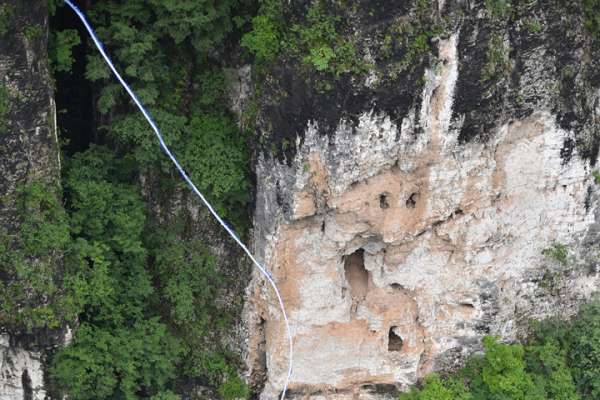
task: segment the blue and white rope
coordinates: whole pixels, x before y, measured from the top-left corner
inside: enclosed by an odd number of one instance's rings
[[[110,58],[105,51],[104,47],[99,39],[82,11],[69,0],[64,1],[77,15],[81,20],[103,58],[114,74],[117,79],[127,92],[150,125],[159,141],[161,148],[171,160],[182,177],[192,190],[200,199],[219,223],[248,256],[261,273],[271,285],[277,297],[284,320],[289,343],[289,364],[286,378],[281,396],[281,400],[285,398],[288,385],[292,374],[293,358],[293,346],[291,330],[283,301],[279,290],[271,275],[256,259],[236,234],[224,221],[218,214],[210,203],[198,189],[186,173],[166,144],[159,129],[150,114],[146,109],[133,91],[118,72]]]

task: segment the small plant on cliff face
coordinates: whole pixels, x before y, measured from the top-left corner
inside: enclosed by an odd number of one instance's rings
[[[523,25],[527,31],[528,31],[535,34],[540,33],[542,29],[542,25],[541,23],[537,18],[533,17],[527,17],[522,20],[523,21]]]
[[[566,265],[568,261],[568,247],[565,245],[557,242],[552,244],[549,248],[542,250],[542,254],[555,260],[561,263],[562,265]]]
[[[24,32],[23,30],[25,37],[29,40],[33,40],[41,36],[43,32],[41,27],[36,25],[31,25],[26,27],[25,26]]]
[[[73,29],[68,29],[63,31],[51,32],[49,39],[48,52],[51,68],[55,71],[66,72],[70,71],[74,62],[72,51],[73,47],[80,44],[81,42],[78,32]]]
[[[226,381],[219,386],[218,391],[219,395],[225,400],[231,400],[248,399],[250,395],[250,391],[246,383],[239,377],[234,370],[230,375],[226,380]]]
[[[592,174],[595,183],[600,185],[600,171],[593,171]]]
[[[493,19],[503,19],[507,18],[511,9],[511,4],[510,0],[485,0],[485,4],[486,8],[490,14]]]
[[[266,63],[275,59],[279,52],[281,36],[280,28],[275,20],[266,15],[260,15],[252,19],[252,31],[244,35],[240,44],[254,54],[258,63]]]
[[[10,107],[10,94],[8,88],[2,83],[0,83],[0,135],[5,134],[8,128],[7,118]]]
[[[586,28],[594,35],[597,40],[600,40],[600,0],[583,0],[583,3],[586,20],[585,21]]]
[[[453,379],[443,380],[436,374],[432,374],[424,380],[422,389],[418,390],[412,390],[411,392],[402,394],[399,396],[399,400],[470,400],[472,398],[464,384],[458,379]]]
[[[575,76],[577,72],[574,66],[570,65],[567,65],[562,68],[561,73],[561,78],[564,80],[568,81],[572,80]]]
[[[12,12],[12,7],[8,4],[0,4],[0,36],[4,36],[8,32],[10,24],[10,20]]]
[[[497,79],[509,72],[511,67],[508,53],[508,49],[502,37],[494,34],[489,41],[486,53],[486,62],[482,68],[480,80],[483,83]]]
[[[367,67],[365,63],[361,58],[353,42],[339,33],[338,31],[343,19],[337,15],[330,14],[326,8],[323,1],[317,0],[311,4],[304,24],[296,24],[291,27],[291,33],[285,46],[294,53],[300,54],[304,63],[311,66],[319,72],[329,72],[339,76],[346,73],[361,73],[366,71]]]

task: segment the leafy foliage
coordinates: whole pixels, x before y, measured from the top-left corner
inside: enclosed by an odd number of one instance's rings
[[[600,300],[596,300],[591,303],[582,307],[579,313],[567,330],[568,334],[569,346],[567,350],[569,362],[577,388],[584,398],[600,399]]]
[[[183,163],[190,169],[193,180],[199,183],[199,187],[207,193],[221,205],[221,213],[231,210],[230,215],[234,215],[236,205],[244,204],[248,201],[249,185],[246,178],[247,174],[245,167],[249,161],[242,139],[237,128],[231,119],[222,115],[198,115],[190,121],[189,127],[188,140],[182,154]],[[237,215],[237,222],[241,219],[243,215]]]
[[[23,31],[25,36],[28,40],[32,40],[37,38],[41,36],[43,32],[41,27],[37,25],[30,25],[25,27],[24,31]]]
[[[250,392],[248,387],[242,379],[236,374],[228,378],[224,383],[219,386],[218,392],[221,397],[225,400],[248,399],[250,395]]]
[[[223,385],[225,393],[247,393],[247,388],[239,378],[228,357],[223,355],[218,343],[211,345],[204,340],[215,328],[227,326],[227,317],[214,303],[218,287],[224,282],[214,268],[214,261],[199,240],[184,240],[186,223],[172,220],[167,230],[147,223],[144,204],[134,183],[138,165],[131,154],[116,158],[113,152],[103,147],[92,145],[88,151],[76,155],[70,160],[65,182],[70,218],[71,241],[66,252],[71,271],[68,286],[71,290],[73,307],[79,311],[79,325],[73,344],[59,350],[54,358],[50,372],[52,380],[65,394],[82,399],[128,399],[140,397],[142,393],[160,398],[174,396],[167,390],[176,375],[203,379],[216,387]]]
[[[4,84],[0,83],[0,135],[6,133],[8,126],[7,116],[10,110],[10,94],[8,88]]]
[[[71,70],[74,60],[72,53],[73,47],[80,44],[81,40],[76,30],[72,29],[69,29],[50,33],[48,53],[51,68],[55,72],[68,72]]]
[[[57,328],[65,318],[72,318],[75,311],[63,282],[68,277],[62,262],[62,254],[66,251],[70,241],[67,217],[58,199],[56,188],[38,181],[34,181],[19,189],[15,195],[3,199],[2,207],[10,207],[14,205],[21,218],[15,231],[12,227],[0,234],[0,276],[4,277],[0,283],[0,322],[5,326],[30,331],[35,328]]]
[[[432,374],[426,378],[423,388],[421,390],[415,389],[408,393],[401,394],[398,400],[469,400],[473,398],[463,383],[458,379],[441,380],[437,374]]]
[[[568,261],[568,247],[565,245],[557,242],[552,244],[549,248],[542,250],[542,254],[553,259],[557,261],[563,265],[566,265]]]
[[[485,6],[487,10],[494,19],[503,19],[507,18],[511,10],[511,0],[485,0]]]
[[[501,399],[508,400],[575,400],[600,398],[600,300],[596,299],[581,307],[578,314],[569,321],[554,319],[532,323],[530,336],[524,346],[516,344],[510,345],[497,343],[491,336],[484,338],[485,355],[471,358],[466,367],[454,376],[444,380],[434,375],[427,379],[422,388],[400,396],[400,400],[441,400],[452,399],[487,400]]]
[[[286,46],[293,52],[301,52],[303,62],[313,67],[318,71],[328,71],[338,76],[348,72],[361,73],[365,66],[360,62],[355,45],[345,37],[339,34],[338,30],[342,21],[341,17],[327,12],[323,1],[318,0],[312,2],[306,17],[306,23],[293,25]]]
[[[65,4],[63,0],[48,0],[48,7],[49,15],[51,16],[55,15],[57,9]]]
[[[600,0],[583,0],[583,6],[586,19],[585,22],[586,28],[595,36],[597,40],[600,40]]]
[[[0,4],[0,37],[5,35],[9,30],[10,24],[10,20],[12,13],[12,6],[8,4]]]
[[[54,359],[50,373],[61,388],[75,398],[85,400],[108,398],[119,399],[130,399],[137,398],[139,393],[144,393],[160,395],[163,387],[175,372],[175,364],[181,349],[177,342],[168,334],[166,327],[155,319],[149,319],[118,327],[101,327],[84,323],[78,327],[74,342],[69,346],[60,350]]]
[[[480,80],[483,83],[497,79],[505,75],[510,72],[511,66],[509,58],[508,49],[502,37],[498,35],[493,35],[489,41],[486,52],[486,61],[482,69]]]
[[[153,291],[150,275],[146,269],[147,253],[141,238],[145,222],[144,206],[135,187],[128,183],[132,170],[128,159],[117,160],[110,151],[93,145],[87,152],[76,155],[71,161],[66,179],[66,186],[71,214],[71,231],[74,238],[69,260],[78,268],[72,284],[81,299],[83,311],[79,315],[81,326],[77,329],[73,344],[59,351],[53,361],[51,376],[58,386],[74,397],[83,399],[112,398],[132,398],[140,391],[151,393],[158,392],[173,373],[180,349],[176,340],[169,335],[166,326],[148,310],[148,300]]]
[[[224,73],[209,56],[245,17],[232,15],[233,7],[240,4],[237,0],[216,2],[208,1],[144,1],[139,0],[120,5],[114,2],[103,2],[91,8],[92,16],[99,26],[98,33],[119,62],[126,66],[123,71],[124,76],[132,83],[141,100],[150,108],[169,145],[182,158],[187,170],[220,211],[240,227],[244,227],[245,205],[248,201],[248,154],[245,141],[228,110],[228,84]],[[111,118],[105,128],[109,135],[133,154],[141,166],[160,169],[166,173],[171,169],[148,125],[131,105],[118,83],[103,84],[98,102],[98,110]],[[90,57],[86,74],[89,80],[100,82],[109,77],[109,72],[97,55]]]
[[[225,398],[247,397],[249,390],[237,374],[235,357],[229,354],[219,338],[231,322],[231,316],[214,302],[225,279],[215,268],[214,258],[196,235],[185,211],[160,221],[140,195],[138,184],[141,173],[156,179],[167,192],[157,195],[172,199],[173,189],[181,183],[161,151],[153,134],[118,84],[112,81],[109,71],[94,50],[88,57],[86,76],[96,89],[100,141],[111,147],[91,145],[89,150],[75,155],[68,161],[64,180],[69,222],[70,239],[64,251],[70,274],[64,284],[70,291],[69,301],[79,324],[72,343],[55,354],[49,374],[56,387],[67,397],[82,399],[121,399],[150,398],[158,400],[178,399],[176,382],[200,383],[212,387]],[[246,205],[249,200],[248,168],[249,158],[244,136],[230,115],[228,79],[219,56],[223,49],[240,36],[237,30],[248,21],[245,0],[214,1],[210,0],[134,0],[94,2],[87,9],[99,35],[125,77],[151,111],[171,147],[195,182],[222,213],[238,227],[245,227]],[[80,43],[77,31],[51,32],[49,52],[54,71],[68,72],[73,64],[73,47]],[[48,7],[53,14],[61,3],[51,0]],[[172,206],[160,204],[165,210]]]
[[[526,348],[526,363],[536,385],[541,393],[546,393],[547,398],[559,400],[578,400],[580,398],[576,391],[571,372],[567,365],[567,356],[566,349],[561,347],[559,343],[553,338],[543,338],[537,343],[530,343]]]
[[[273,61],[279,53],[280,49],[281,33],[281,28],[276,20],[267,15],[258,15],[252,19],[252,31],[244,35],[241,42],[242,45],[255,55],[257,63],[265,63]]]
[[[355,44],[341,33],[344,28],[344,21],[342,17],[328,9],[325,0],[315,0],[311,2],[305,19],[287,26],[283,23],[284,6],[280,0],[267,0],[261,3],[260,14],[252,20],[252,30],[243,36],[241,44],[255,55],[255,61],[260,68],[264,64],[272,62],[282,51],[300,60],[303,64],[312,68],[317,72],[328,73],[338,76],[351,73],[360,74],[367,71],[368,67],[359,54]]]
[[[483,341],[485,352],[484,358],[474,359],[464,372],[471,380],[470,387],[474,399],[487,399],[491,400],[510,399],[518,400],[533,399],[544,400],[543,394],[538,392],[531,376],[525,371],[524,350],[521,345],[507,345],[499,343],[491,337],[485,337]]]

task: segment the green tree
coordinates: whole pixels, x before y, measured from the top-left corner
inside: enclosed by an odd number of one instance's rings
[[[3,326],[30,331],[35,328],[57,328],[66,320],[73,318],[76,312],[69,291],[64,284],[70,273],[63,263],[63,256],[67,252],[70,241],[69,228],[66,214],[59,200],[59,195],[56,187],[37,181],[33,181],[18,189],[14,195],[9,195],[2,199],[2,207],[14,208],[19,218],[14,227],[4,227],[0,235],[0,305],[0,322]]]
[[[426,379],[422,388],[418,390],[413,390],[408,393],[401,394],[398,400],[470,400],[472,397],[463,383],[457,379],[441,380],[437,374],[431,374]]]
[[[76,330],[74,342],[70,346],[60,349],[54,358],[50,372],[53,381],[70,396],[81,399],[131,399],[142,393],[159,393],[174,374],[181,351],[180,345],[149,306],[150,296],[154,291],[147,267],[148,253],[143,244],[142,235],[146,220],[143,203],[135,187],[129,182],[134,171],[128,158],[118,159],[105,148],[93,146],[87,151],[77,155],[71,160],[66,176],[65,183],[71,217],[71,231],[74,239],[69,261],[76,266],[77,274],[72,278],[71,285],[82,300],[82,311],[79,316],[80,325]]]
[[[534,383],[532,378],[526,371],[526,366],[524,360],[524,348],[520,345],[510,345],[499,343],[493,338],[488,336],[483,339],[485,354],[482,358],[474,359],[471,364],[466,370],[466,375],[470,380],[470,388],[474,400],[543,400],[544,396]]]
[[[52,70],[56,72],[67,72],[71,71],[72,66],[75,61],[72,52],[73,47],[80,44],[81,40],[77,31],[73,29],[68,29],[61,31],[51,32],[49,37],[48,50],[48,54]]]
[[[566,349],[561,349],[556,341],[550,340],[542,345],[531,345],[526,347],[528,365],[528,369],[532,372],[534,381],[541,391],[545,392],[548,398],[559,400],[577,400],[581,398],[577,394],[571,373],[566,363]]]
[[[590,303],[582,306],[579,312],[573,321],[569,329],[570,347],[568,350],[569,362],[577,388],[583,398],[596,399],[600,399],[600,300],[595,300]]]
[[[83,400],[104,399],[131,399],[161,393],[169,379],[174,376],[176,362],[181,349],[177,342],[168,334],[166,327],[155,319],[148,319],[118,327],[102,327],[85,323],[78,327],[74,342],[66,348],[60,350],[54,358],[50,373],[54,381],[71,397]]]

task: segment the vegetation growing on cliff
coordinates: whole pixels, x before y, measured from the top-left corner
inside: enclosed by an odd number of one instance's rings
[[[261,3],[260,14],[252,19],[252,30],[243,36],[241,44],[256,57],[256,62],[262,67],[271,62],[282,53],[298,59],[305,65],[318,72],[327,73],[337,76],[350,73],[357,74],[364,73],[368,68],[367,64],[359,53],[354,42],[344,33],[345,23],[343,16],[331,9],[331,5],[322,0],[312,1],[309,5],[305,17],[287,26],[283,19],[287,7],[279,0],[268,0]]]
[[[0,136],[6,131],[8,127],[8,123],[7,118],[10,107],[10,94],[8,88],[4,84],[0,82]]]
[[[69,154],[65,176],[66,214],[57,192],[35,181],[18,192],[15,201],[23,218],[18,233],[3,233],[1,252],[0,323],[24,329],[54,328],[70,322],[76,330],[72,344],[55,352],[49,376],[60,392],[71,399],[178,398],[179,387],[194,384],[208,386],[225,399],[248,397],[250,392],[236,372],[236,359],[219,339],[231,324],[231,309],[217,304],[218,287],[227,284],[227,277],[215,267],[215,257],[194,228],[177,180],[151,133],[95,52],[90,52],[86,75],[96,90],[94,143],[101,144],[79,154]],[[172,147],[201,189],[239,229],[247,227],[246,209],[250,199],[249,154],[244,133],[229,110],[225,50],[236,46],[251,19],[251,31],[241,38],[241,45],[255,55],[255,63],[262,69],[282,54],[295,58],[312,74],[328,75],[320,89],[333,90],[332,78],[364,75],[372,66],[349,34],[346,20],[320,0],[311,2],[304,17],[286,26],[281,17],[283,10],[280,1],[264,1],[258,16],[251,18],[255,5],[250,1],[135,0],[96,2],[89,10],[109,51],[115,55],[120,68],[152,111]],[[528,398],[545,395],[558,399],[577,399],[574,389],[594,397],[598,372],[596,311],[591,308],[583,323],[570,325],[570,334],[551,340],[542,334],[524,347],[504,345],[486,338],[487,355],[472,362],[459,379],[429,378],[423,390],[407,395],[417,399]],[[416,20],[394,26],[380,46],[383,58],[396,56],[398,71],[407,73],[409,84],[422,75],[423,61],[433,48],[432,40],[442,31],[431,18],[432,1],[410,2]],[[58,73],[70,71],[74,63],[73,48],[81,42],[76,30],[53,31],[49,49],[52,68]],[[500,36],[492,36],[487,53],[484,82],[507,71],[507,52]],[[508,0],[485,0],[485,5],[495,19],[506,18],[511,9]],[[598,33],[597,0],[584,0],[589,30]],[[8,91],[0,87],[0,133],[8,105]],[[8,9],[0,5],[0,36],[8,32]],[[410,107],[415,92],[411,87],[404,105],[392,98],[393,110]],[[149,177],[161,183],[159,187],[145,183]],[[318,104],[343,104],[336,101],[314,101]],[[283,138],[282,147],[285,152],[291,140]],[[31,37],[40,33],[33,28],[27,31]],[[531,32],[542,28],[530,23]],[[407,86],[392,84],[394,91]],[[60,2],[50,1],[52,11]]]
[[[583,3],[586,19],[585,23],[590,32],[595,36],[596,40],[600,42],[600,0],[583,0]]]
[[[66,29],[61,31],[51,32],[49,36],[48,53],[51,69],[55,72],[67,72],[71,71],[74,60],[72,52],[73,47],[80,44],[81,40],[76,30],[72,29]]]
[[[12,11],[11,6],[8,4],[0,4],[0,37],[5,35],[8,32],[10,24],[10,18]]]
[[[67,155],[64,182],[67,213],[62,226],[66,231],[65,241],[53,243],[55,252],[66,255],[61,265],[70,271],[63,285],[71,314],[51,324],[36,319],[33,328],[46,328],[76,322],[73,342],[53,355],[49,376],[55,390],[69,397],[84,399],[130,399],[134,398],[177,399],[182,386],[200,385],[210,387],[224,399],[245,398],[250,392],[237,373],[236,359],[223,340],[231,324],[236,305],[216,304],[220,289],[232,283],[218,268],[187,207],[173,205],[182,196],[181,183],[158,146],[155,138],[94,50],[88,53],[86,77],[97,93],[94,118],[102,123],[97,133],[76,132],[94,138],[86,151]],[[214,4],[210,1],[138,1],[97,3],[87,10],[109,52],[114,56],[120,70],[150,108],[165,135],[167,141],[198,186],[242,233],[247,227],[246,205],[249,201],[248,154],[244,133],[236,124],[228,105],[228,81],[221,58],[224,48],[239,41],[238,28],[247,21],[245,2],[234,0]],[[69,72],[77,61],[74,52],[81,39],[75,29],[62,28],[51,32],[49,54],[54,73],[61,74],[56,86],[68,85]],[[151,177],[152,183],[139,185],[143,178]],[[51,13],[59,4],[51,3]]]
[[[56,328],[66,321],[74,318],[76,314],[73,298],[66,286],[70,273],[60,261],[68,247],[70,239],[67,217],[59,200],[59,194],[55,188],[38,181],[34,181],[19,189],[14,195],[3,198],[0,203],[0,207],[14,207],[21,217],[19,221],[14,221],[19,227],[2,227],[0,234],[0,276],[4,279],[0,280],[0,324],[12,331],[24,330],[28,332],[37,327]]]
[[[484,355],[472,357],[467,366],[455,374],[443,379],[436,375],[432,375],[423,383],[422,387],[400,396],[400,400],[449,400],[453,399],[468,400],[588,400],[600,398],[600,300],[596,300],[582,306],[578,314],[569,321],[553,320],[532,323],[530,336],[524,345],[499,343],[492,337],[484,338]]]

